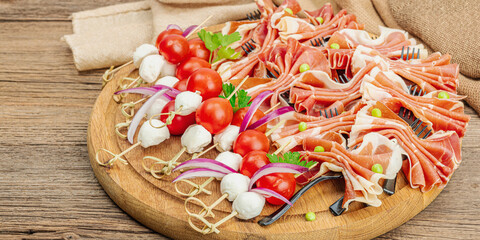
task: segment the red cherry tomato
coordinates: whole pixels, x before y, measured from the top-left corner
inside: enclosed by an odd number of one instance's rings
[[[247,107],[239,109],[235,114],[234,113],[233,119],[231,124],[240,127],[243,120],[249,108],[250,107]],[[257,109],[257,110],[254,114],[249,124],[249,126],[266,115],[261,111]],[[255,129],[261,132],[266,132],[267,126],[267,124],[264,124],[260,126]]]
[[[197,38],[196,39],[192,39],[188,41],[189,45],[189,56],[196,57],[200,58],[208,62],[210,57],[210,51],[206,48],[204,43],[201,39]]]
[[[202,103],[199,107],[196,112],[196,119],[197,123],[201,125],[212,134],[218,133],[224,130],[230,124],[233,117],[233,110],[229,101],[225,99],[216,97],[208,99]]]
[[[172,121],[172,124],[168,125],[167,126],[170,132],[170,134],[175,135],[182,135],[189,126],[195,123],[195,113],[191,113],[191,114],[184,116],[179,115],[175,115],[175,116]],[[175,111],[175,100],[172,100],[166,104],[162,111],[162,113],[167,113]],[[168,117],[168,115],[160,115],[160,120],[165,123]]]
[[[239,134],[233,145],[234,152],[244,156],[251,151],[260,150],[265,152],[269,152],[270,145],[269,141],[266,135],[260,131],[254,130],[247,130]]]
[[[182,92],[185,91],[187,91],[187,79],[183,79],[185,80],[181,80],[176,83],[173,87],[173,88],[178,90]]]
[[[295,179],[294,174],[290,173],[274,173],[261,177],[256,183],[256,187],[266,188],[274,191],[278,193],[287,199],[289,199],[295,194],[296,183]],[[274,205],[281,205],[285,203],[277,198],[273,197],[266,197],[266,201]]]
[[[192,73],[188,79],[187,90],[193,92],[200,91],[200,95],[202,96],[204,100],[215,97],[218,97],[222,91],[222,86],[223,82],[219,74],[214,70],[207,68],[201,68]]]
[[[259,150],[255,150],[257,151],[252,151],[245,155],[242,160],[239,171],[242,174],[251,178],[254,174],[259,169],[265,165],[270,163],[270,162],[267,156],[267,152],[266,152]]]
[[[190,57],[181,62],[178,66],[176,70],[176,77],[179,79],[188,79],[188,78],[192,73],[201,68],[211,68],[211,64],[210,64],[206,61],[200,58],[196,57]]]
[[[168,29],[170,30],[165,30],[160,33],[157,37],[155,46],[156,46],[158,50],[159,46],[159,45],[162,40],[167,36],[174,34],[178,35],[182,35],[184,33],[180,30],[176,29]]]
[[[188,46],[188,42],[184,36],[173,34],[167,36],[160,42],[159,47],[159,53],[169,62],[173,64],[176,64],[182,61],[187,55],[189,50]]]

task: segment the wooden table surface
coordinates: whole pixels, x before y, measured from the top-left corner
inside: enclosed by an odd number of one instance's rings
[[[71,23],[67,17],[74,12],[124,2],[129,0],[80,0],[76,1],[32,0],[0,0],[0,219],[0,239],[69,239],[86,238],[119,239],[164,239],[164,237],[141,225],[126,214],[111,201],[98,183],[89,164],[86,141],[88,119],[94,102],[101,89],[101,70],[78,73],[74,67],[71,53],[66,44],[60,41],[61,36],[72,33]],[[467,107],[466,111],[472,118],[463,142],[463,162],[445,189],[435,201],[421,213],[400,227],[379,237],[379,239],[410,239],[414,238],[439,239],[480,239],[480,160],[480,119],[472,109]]]

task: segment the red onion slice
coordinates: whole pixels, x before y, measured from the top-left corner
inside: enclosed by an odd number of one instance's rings
[[[188,27],[187,27],[183,33],[182,36],[186,37],[186,36],[190,34],[190,32],[191,32],[199,25],[192,25]]]
[[[272,91],[265,91],[261,93],[252,101],[252,103],[247,112],[242,122],[240,127],[239,132],[240,133],[246,130],[248,125],[250,122],[254,114],[260,106],[265,99],[274,94],[273,93]]]
[[[257,180],[266,175],[274,173],[290,173],[297,174],[302,173],[308,170],[308,168],[301,166],[293,164],[285,163],[270,163],[258,169],[252,177],[249,184],[249,189],[252,189],[253,184],[254,185]]]
[[[256,189],[251,189],[250,192],[255,192],[264,196],[265,197],[275,197],[291,206],[293,206],[293,204],[287,199],[278,193],[272,190],[265,188],[254,188]]]
[[[176,177],[172,182],[174,182],[173,183],[183,179],[188,179],[198,177],[214,177],[221,178],[228,174],[218,171],[205,168],[197,168],[185,172]]]
[[[183,31],[181,27],[176,24],[169,24],[166,29],[166,30],[173,29],[177,29],[181,31]]]
[[[187,161],[184,162],[177,166],[173,171],[175,171],[187,168],[204,168],[219,171],[227,174],[232,173],[234,173],[238,172],[236,171],[230,167],[218,161],[210,159],[204,158],[197,158],[199,159],[194,159]]]
[[[152,88],[159,90],[165,89],[169,89],[170,91],[169,90],[166,94],[174,98],[180,93],[182,92],[178,90],[168,86],[164,85],[157,84],[159,85],[153,85]]]
[[[128,130],[127,134],[127,138],[130,143],[133,144],[134,137],[136,130],[138,127],[145,114],[148,110],[155,102],[155,100],[162,96],[162,95],[168,91],[168,89],[164,89],[157,92],[153,95],[142,105],[133,118]]]
[[[249,129],[254,129],[282,115],[289,112],[294,111],[294,108],[293,108],[289,106],[285,106],[275,110],[266,115],[254,123],[247,127],[247,131]]]

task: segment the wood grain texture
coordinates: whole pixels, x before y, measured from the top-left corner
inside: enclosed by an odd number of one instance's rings
[[[72,33],[71,25],[67,18],[71,13],[124,1],[111,0],[105,1],[81,0],[76,1],[2,0],[0,6],[0,100],[2,104],[0,111],[0,239],[78,239],[82,238],[109,239],[164,239],[166,238],[137,222],[120,209],[107,195],[97,181],[90,166],[86,145],[88,120],[93,104],[101,89],[100,78],[104,71],[91,71],[79,73],[74,69],[72,56],[66,45],[59,40],[62,35]],[[477,239],[480,231],[480,200],[477,195],[480,190],[480,163],[477,159],[480,154],[480,119],[470,107],[465,111],[472,116],[462,147],[463,162],[441,194],[425,210],[403,225],[379,237],[378,239]]]

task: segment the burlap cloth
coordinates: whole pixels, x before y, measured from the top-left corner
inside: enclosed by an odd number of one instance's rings
[[[72,49],[75,65],[79,71],[108,67],[112,65],[118,65],[131,60],[131,56],[135,48],[144,43],[153,42],[155,36],[171,23],[175,23],[183,27],[201,22],[211,15],[215,16],[207,23],[210,25],[245,18],[245,14],[256,9],[256,5],[250,0],[148,0],[144,1],[118,5],[72,14],[72,21],[74,33],[63,38]],[[378,25],[404,29],[428,48],[430,52],[435,51],[452,54],[454,62],[460,64],[460,85],[458,89],[459,94],[466,95],[466,100],[476,111],[480,113],[480,81],[475,81],[474,78],[480,78],[480,68],[476,67],[480,59],[480,44],[476,41],[480,40],[480,18],[478,14],[480,10],[479,0],[335,0],[331,1],[321,0],[298,0],[303,8],[311,10],[319,8],[326,2],[331,2],[335,11],[344,8],[349,12],[356,15],[358,22],[364,23],[368,32],[379,33]],[[283,0],[275,0],[279,5]]]

